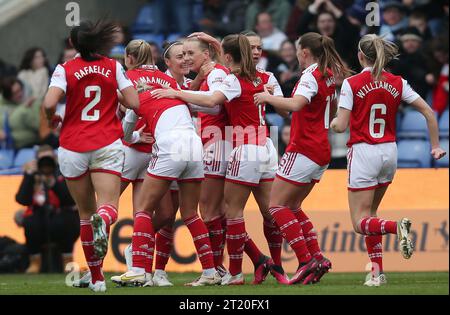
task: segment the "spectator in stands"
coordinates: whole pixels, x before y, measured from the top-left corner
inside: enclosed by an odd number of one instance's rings
[[[167,35],[171,33],[177,33],[183,36],[187,36],[193,32],[194,26],[193,16],[194,2],[193,0],[150,0],[153,4],[153,17],[155,21],[156,28],[153,30],[155,34],[163,34]]]
[[[17,69],[12,65],[10,65],[6,63],[2,60],[0,58],[0,85],[4,78],[15,76],[17,75]],[[0,91],[1,93],[1,89]]]
[[[279,78],[279,82],[283,91],[283,95],[290,96],[295,86],[295,85],[299,79],[300,74],[300,70],[298,61],[296,53],[296,48],[294,43],[289,40],[285,40],[282,44],[279,52],[282,62],[277,68],[276,76]]]
[[[14,77],[8,77],[10,78],[3,79],[1,87],[2,95],[2,101],[0,104],[0,143],[7,140],[9,125],[9,117],[14,110],[17,106],[24,98],[23,85],[21,81]]]
[[[65,46],[62,53],[61,54],[59,59],[58,64],[63,64],[68,61],[74,59],[77,53],[77,52],[73,47],[69,46]]]
[[[297,40],[301,34],[299,34],[297,29],[298,27],[298,21],[300,21],[304,13],[308,8],[308,6],[314,1],[312,0],[296,0],[291,10],[291,11],[288,22],[286,26],[285,32],[289,39],[293,41]]]
[[[266,12],[262,12],[257,15],[255,29],[258,35],[261,37],[263,45],[263,49],[267,51],[279,51],[283,42],[288,38],[282,31],[275,27],[272,22],[272,18],[270,14]]]
[[[432,63],[434,88],[433,93],[433,103],[432,107],[437,113],[442,114],[448,106],[449,102],[449,44],[448,37],[443,37],[441,36],[434,39],[431,44],[431,54],[432,58],[430,58]]]
[[[427,99],[429,91],[432,89],[426,78],[429,73],[430,75],[430,70],[428,66],[427,59],[422,49],[423,39],[418,29],[414,27],[411,27],[406,29],[400,37],[400,46],[401,58],[394,61],[390,67],[393,73],[400,75],[408,81],[413,88],[422,98]]]
[[[420,35],[424,42],[426,42],[432,39],[432,34],[427,22],[427,17],[424,12],[416,10],[417,11],[413,11],[409,17],[409,25],[410,27],[414,27],[419,31]]]
[[[285,119],[281,132],[280,142],[278,151],[281,162],[281,159],[284,155],[288,145],[289,145],[290,139],[291,127],[291,123],[290,119]]]
[[[11,130],[11,134],[15,149],[18,150],[22,148],[31,147],[39,143],[40,107],[42,99],[35,100],[34,96],[25,100],[24,85],[18,78],[11,78],[6,80],[3,86],[3,96],[4,100],[3,109],[3,127],[5,113],[8,113],[8,123]]]
[[[247,9],[246,2],[241,0],[205,0],[204,9],[204,16],[198,23],[200,27],[200,30],[214,36],[224,37],[227,35],[241,32],[245,27],[245,13]]]
[[[49,63],[44,50],[40,48],[35,47],[30,49],[26,51],[21,63],[20,70],[18,77],[25,85],[27,90],[29,89],[31,96],[37,99],[44,97],[47,91],[49,83],[50,68]]]
[[[246,29],[250,30],[255,28],[256,23],[258,14],[262,12],[268,12],[272,18],[275,27],[283,31],[286,29],[287,23],[290,15],[291,5],[288,0],[252,0],[248,7],[246,14]]]
[[[162,56],[161,50],[159,46],[159,45],[154,42],[149,42],[150,45],[152,50],[151,50],[153,58],[154,62],[155,60],[155,65],[157,66],[159,70],[164,72],[167,70],[167,66],[166,66]]]
[[[78,213],[75,209],[75,203],[71,197],[63,178],[59,175],[56,158],[53,149],[49,146],[44,145],[40,147],[37,153],[36,160],[29,163],[24,166],[24,176],[18,192],[16,196],[16,201],[22,205],[28,207],[22,219],[15,221],[23,222],[27,248],[30,256],[30,265],[26,273],[36,273],[40,272],[42,264],[42,252],[55,244],[62,256],[63,266],[73,261],[73,246],[79,236],[79,218]]]
[[[356,57],[357,45],[360,37],[359,32],[360,30],[358,26],[351,24],[344,12],[334,5],[331,0],[315,0],[304,13],[298,25],[298,34],[302,34],[313,31],[325,35],[334,39],[335,45],[338,52],[351,68],[355,70],[359,68],[359,63]]]
[[[404,4],[400,2],[396,1],[386,1],[382,6],[382,24],[379,31],[379,35],[384,36],[391,41],[395,41],[408,25],[409,24],[407,15],[406,14],[406,8]]]

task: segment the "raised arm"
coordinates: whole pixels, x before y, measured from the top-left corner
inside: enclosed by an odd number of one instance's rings
[[[272,95],[267,91],[261,93],[255,94],[254,99],[256,105],[269,104],[281,111],[295,112],[300,110],[309,103],[308,99],[303,96],[295,96],[291,98],[286,98]]]
[[[428,104],[423,100],[424,99],[420,97],[413,102],[409,104],[422,114],[425,118],[427,122],[431,145],[432,149],[431,154],[433,158],[437,160],[443,158],[447,153],[440,147],[439,136],[439,132],[438,123],[434,112]]]
[[[220,91],[214,91],[216,92],[208,91],[188,91],[168,89],[160,89],[152,92],[152,95],[157,99],[168,98],[175,99],[179,99],[187,103],[191,104],[195,104],[202,107],[213,108],[217,105],[223,105],[227,99],[225,95]]]

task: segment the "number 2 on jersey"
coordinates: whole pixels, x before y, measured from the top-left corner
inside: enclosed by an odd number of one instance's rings
[[[385,131],[385,127],[386,123],[385,119],[381,118],[376,118],[377,111],[381,111],[381,115],[385,116],[387,113],[387,108],[385,104],[375,104],[373,105],[372,105],[370,113],[369,128],[370,135],[375,139],[380,139],[384,137]],[[375,126],[379,124],[379,131],[375,133]]]
[[[100,102],[101,98],[101,87],[99,86],[88,86],[85,90],[85,97],[87,98],[91,98],[91,94],[94,92],[95,93],[95,97],[94,98],[90,103],[86,105],[82,111],[81,118],[82,121],[87,121],[91,122],[98,121],[100,118],[100,111],[98,110],[94,110],[92,114],[88,113]]]

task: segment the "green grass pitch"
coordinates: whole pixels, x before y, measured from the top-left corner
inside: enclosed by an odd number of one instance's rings
[[[117,287],[108,280],[107,284],[108,290],[106,294],[111,295],[233,295],[329,295],[337,294],[352,295],[374,295],[378,294],[389,295],[403,294],[410,295],[418,294],[449,295],[449,272],[425,272],[423,273],[387,273],[388,285],[377,288],[367,288],[362,285],[365,275],[361,273],[331,273],[325,276],[320,284],[309,286],[286,286],[278,285],[270,275],[265,283],[259,286],[247,285],[235,287],[210,287],[192,288],[184,287],[183,284],[196,278],[199,274],[189,273],[172,273],[168,275],[176,286],[169,288],[131,288]],[[47,295],[87,295],[94,294],[88,289],[78,289],[65,286],[65,275],[37,275],[33,276],[21,275],[0,275],[0,295],[15,295],[19,294],[30,295],[36,294]],[[247,275],[246,280],[248,284],[252,281],[252,275]],[[107,274],[107,280],[112,275]]]

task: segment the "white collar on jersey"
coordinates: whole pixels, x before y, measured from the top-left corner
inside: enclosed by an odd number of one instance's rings
[[[139,69],[154,70],[158,70],[158,67],[155,65],[143,65],[139,67],[141,68]]]
[[[188,78],[184,76],[183,79],[184,77],[184,83],[183,83],[186,88],[189,84],[189,80]],[[171,69],[167,69],[165,73],[165,75],[166,73],[169,77],[174,78],[170,70]]]
[[[361,72],[361,73],[366,72],[371,72],[373,68],[374,67],[365,67]],[[383,71],[385,71],[384,68]]]
[[[310,73],[316,70],[318,66],[318,65],[319,64],[315,63],[311,65],[302,72],[302,74],[309,73]]]

